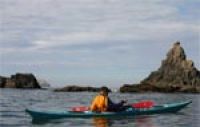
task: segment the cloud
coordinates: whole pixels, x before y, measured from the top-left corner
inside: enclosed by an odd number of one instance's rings
[[[182,32],[187,33],[197,34],[199,30],[197,26],[193,24],[188,24],[172,22],[171,23],[167,22],[159,22],[157,23],[149,23],[137,24],[137,28],[132,30],[132,29],[128,32],[124,32],[108,31],[104,31],[102,32],[99,27],[91,32],[74,32],[63,34],[57,35],[53,35],[41,38],[38,40],[33,41],[31,44],[33,47],[33,49],[38,49],[45,48],[45,49],[58,47],[67,46],[71,46],[90,45],[97,45],[105,43],[108,44],[112,44],[112,42],[114,47],[119,41],[123,43],[130,42],[147,40],[145,41],[154,40],[160,40],[168,38],[170,38],[172,34],[176,35],[178,38]]]
[[[166,42],[165,40],[172,40],[178,38],[187,38],[187,34],[193,34],[197,39],[199,31],[199,27],[197,27],[199,23],[199,19],[195,10],[197,10],[199,3],[198,1],[193,0],[189,2],[187,1],[180,2],[180,0],[171,1],[155,0],[151,1],[145,0],[127,0],[123,1],[119,0],[84,0],[86,1],[78,0],[73,1],[71,0],[60,0],[56,1],[50,0],[32,0],[28,1],[24,0],[10,0],[4,1],[0,1],[2,6],[1,11],[1,24],[2,28],[0,32],[0,44],[3,49],[9,52],[13,51],[14,52],[20,49],[27,51],[37,50],[37,52],[42,51],[41,49],[50,50],[56,48],[86,45],[94,45],[98,46],[101,44],[108,44],[114,46],[120,42],[122,46],[128,42],[145,41],[149,42],[158,40]]]
[[[86,44],[99,42],[103,40],[103,39],[107,37],[107,35],[103,33],[90,33],[84,32],[81,32],[77,33],[71,33],[63,35],[47,37],[45,38],[47,39],[39,40],[32,42],[35,47],[38,48],[47,48],[56,46],[69,45],[82,45]]]
[[[127,31],[137,25],[138,23],[141,24],[148,22],[154,23],[156,21],[160,20],[161,22],[165,20],[169,22],[176,20],[180,17],[177,7],[171,5],[167,5],[166,2],[161,2],[156,0],[149,2],[148,0],[134,1],[129,0],[125,1],[101,1],[103,0],[92,1],[88,0],[84,1],[77,0],[75,1],[67,0],[69,1],[64,0],[54,1],[50,0],[40,1],[36,0],[28,1],[23,0],[19,1],[7,0],[9,1],[4,2],[2,10],[2,23],[7,29],[10,28],[11,29],[16,28],[21,30],[25,32],[28,30],[35,30],[44,36],[46,32],[55,34],[55,33],[59,32],[63,33],[68,32],[82,32],[95,30],[106,31],[113,31],[119,29],[125,31]]]
[[[83,0],[27,0],[0,0],[0,24],[1,28],[0,33],[0,52],[3,63],[4,70],[8,70],[15,62],[17,66],[13,67],[13,70],[23,69],[26,67],[26,63],[41,66],[46,65],[55,66],[67,66],[72,68],[77,71],[76,67],[91,67],[97,69],[104,67],[112,67],[116,69],[116,72],[121,72],[119,68],[123,65],[124,70],[128,70],[132,67],[142,69],[142,62],[145,62],[145,59],[150,60],[150,55],[157,54],[151,59],[155,59],[153,63],[148,62],[151,69],[158,65],[160,61],[163,57],[173,41],[179,40],[183,42],[192,58],[199,59],[199,25],[200,17],[198,12],[200,4],[199,0],[169,0],[167,1],[161,0]],[[156,53],[157,49],[160,49],[160,53]],[[48,75],[48,71],[44,72]],[[144,51],[148,52],[146,55]],[[149,58],[146,58],[147,54]]]

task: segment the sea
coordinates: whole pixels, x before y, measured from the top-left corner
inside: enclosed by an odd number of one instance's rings
[[[123,99],[127,99],[129,103],[131,103],[143,100],[153,100],[157,104],[179,102],[187,100],[192,100],[193,103],[187,107],[176,113],[160,114],[150,115],[134,116],[130,117],[110,118],[74,118],[70,118],[60,119],[48,121],[32,121],[32,118],[24,110],[28,108],[33,108],[49,110],[70,110],[74,106],[85,106],[89,105],[94,97],[97,93],[87,92],[55,92],[52,90],[35,90],[25,89],[27,90],[19,89],[0,89],[0,127],[200,127],[200,94],[196,94],[168,93],[123,93],[115,92],[108,94],[113,101],[117,102]]]

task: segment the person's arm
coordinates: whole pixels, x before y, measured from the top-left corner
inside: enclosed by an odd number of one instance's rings
[[[93,100],[91,105],[90,108],[91,111],[95,111],[96,109],[97,97],[95,97],[94,100]]]
[[[109,98],[107,97],[103,98],[105,99],[104,101],[103,110],[102,108],[101,112],[104,112],[108,110],[108,104]]]

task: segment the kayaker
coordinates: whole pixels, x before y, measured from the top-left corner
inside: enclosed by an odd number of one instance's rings
[[[119,103],[113,103],[109,97],[108,98],[109,91],[107,87],[102,87],[100,90],[99,95],[96,96],[93,101],[90,107],[91,112],[92,111],[99,112],[111,111],[115,112],[119,111],[124,110],[125,106],[124,108],[124,104],[128,101],[123,100]]]

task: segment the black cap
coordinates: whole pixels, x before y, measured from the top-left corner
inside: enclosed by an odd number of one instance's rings
[[[100,91],[103,91],[108,93],[109,92],[111,91],[106,87],[104,86],[100,88]]]

